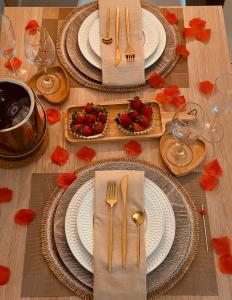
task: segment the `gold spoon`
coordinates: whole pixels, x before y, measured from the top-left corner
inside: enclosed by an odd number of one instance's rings
[[[140,262],[140,224],[141,226],[144,222],[144,213],[142,211],[138,211],[132,214],[132,219],[136,225],[137,227],[137,265],[139,268]]]
[[[112,37],[110,35],[110,9],[107,10],[106,25],[106,30],[105,34],[102,38],[103,43],[108,44],[110,44],[112,41]]]

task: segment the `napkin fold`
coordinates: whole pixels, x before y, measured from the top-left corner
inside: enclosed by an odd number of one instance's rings
[[[105,33],[107,9],[110,8],[111,17],[110,22],[110,32],[113,38],[113,42],[110,44],[104,44],[101,40],[100,43],[102,66],[102,80],[104,85],[113,86],[126,86],[142,84],[145,82],[144,69],[144,49],[143,44],[144,40],[142,28],[142,13],[140,0],[98,0],[100,24],[100,40]],[[130,33],[131,47],[134,49],[136,54],[134,63],[128,63],[125,56],[126,42],[125,10],[127,7],[129,11],[130,27]],[[117,66],[114,65],[115,49],[115,44],[116,40],[115,36],[116,16],[116,8],[120,7],[120,21],[119,44],[121,55],[121,63]]]
[[[137,250],[136,246],[137,238],[137,228],[131,217],[135,211],[144,211],[144,171],[122,170],[115,170],[113,171],[95,171],[95,188],[94,211],[94,299],[97,300],[140,300],[146,299],[146,260],[144,236],[144,225],[140,226],[141,234],[141,255],[140,268],[137,267]],[[108,228],[110,212],[110,207],[106,202],[106,192],[108,179],[117,181],[118,195],[118,202],[114,207],[113,246],[112,273],[108,272]],[[122,269],[122,227],[123,203],[120,186],[121,178],[128,174],[127,220],[127,269]]]

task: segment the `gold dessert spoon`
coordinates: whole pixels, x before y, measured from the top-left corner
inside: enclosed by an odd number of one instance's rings
[[[132,214],[132,219],[136,225],[137,227],[137,265],[139,268],[140,262],[140,227],[144,222],[144,213],[142,211],[138,211]]]
[[[103,43],[108,44],[110,44],[112,41],[112,36],[110,34],[110,9],[107,10],[106,25],[106,30],[105,34],[102,38]]]

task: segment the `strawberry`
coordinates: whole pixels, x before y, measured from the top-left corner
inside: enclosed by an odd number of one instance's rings
[[[135,122],[133,124],[133,131],[135,132],[139,132],[145,129],[139,124]]]
[[[87,103],[84,108],[84,109],[86,112],[87,113],[92,113],[94,109],[93,103]]]
[[[96,116],[94,114],[90,114],[86,116],[85,124],[86,123],[88,125],[90,125],[96,121]]]
[[[76,115],[75,124],[83,124],[85,120],[85,116],[82,114],[78,114]]]
[[[150,119],[151,121],[153,114],[153,109],[151,105],[148,104],[146,105],[142,108],[142,111],[143,115],[147,117],[149,121]]]
[[[143,102],[142,104],[142,101],[138,98],[140,97],[134,97],[134,98],[133,100],[129,100],[130,104],[130,107],[135,110],[139,113],[141,112]]]
[[[125,113],[121,114],[122,115],[118,114],[118,118],[115,119],[117,123],[122,125],[123,127],[127,129],[131,124],[132,122],[129,116]]]
[[[135,121],[139,115],[139,113],[135,110],[133,110],[128,113],[128,114],[131,119],[131,120]]]
[[[93,130],[92,127],[91,127],[87,125],[85,125],[82,132],[83,136],[91,136],[93,134]]]
[[[81,124],[75,124],[74,127],[75,131],[79,134],[82,134],[83,125]]]
[[[93,128],[93,132],[96,134],[102,133],[104,129],[104,125],[100,122],[96,122],[95,124],[94,122]]]
[[[97,117],[100,123],[101,122],[103,124],[105,124],[107,121],[107,114],[102,112],[100,112]]]
[[[144,127],[146,128],[149,127],[150,122],[148,118],[146,116],[142,115],[141,115],[138,120],[138,123]]]

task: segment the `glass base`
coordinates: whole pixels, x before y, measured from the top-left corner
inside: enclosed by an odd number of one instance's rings
[[[26,70],[21,68],[17,69],[17,72],[15,73],[11,71],[7,72],[7,76],[8,78],[12,78],[23,82],[26,82],[28,78],[28,74]]]
[[[218,123],[215,123],[213,126],[212,122],[205,122],[204,126],[204,130],[202,136],[204,139],[210,143],[214,143],[218,142],[222,140],[224,136],[224,130],[223,126]]]
[[[57,91],[60,87],[60,80],[57,76],[53,74],[49,74],[47,75],[43,74],[37,79],[36,84],[36,88],[40,93],[48,95],[53,93]]]
[[[191,162],[193,158],[193,154],[191,149],[188,145],[184,144],[182,146],[178,145],[180,144],[174,143],[168,148],[166,155],[167,158],[169,162],[176,166],[181,167],[183,167],[187,165]]]

